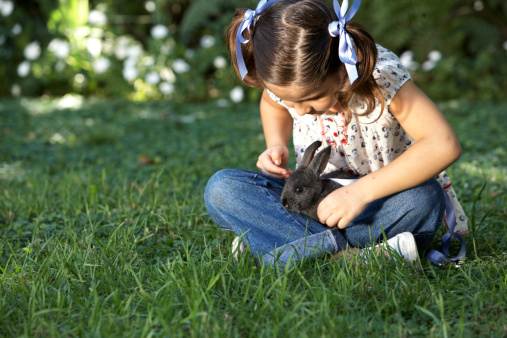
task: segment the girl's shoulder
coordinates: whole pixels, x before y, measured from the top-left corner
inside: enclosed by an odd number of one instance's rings
[[[377,44],[378,55],[376,64],[374,69],[373,76],[379,85],[382,91],[386,103],[389,104],[396,93],[406,81],[410,80],[411,76],[408,70],[402,63],[397,55],[391,51]]]
[[[349,105],[353,113],[360,123],[374,123],[379,125],[383,125],[389,123],[397,122],[394,116],[389,113],[389,106],[392,100],[398,91],[407,81],[411,79],[411,75],[407,69],[402,63],[397,55],[391,51],[377,44],[377,61],[372,75],[379,86],[384,102],[384,110],[382,111],[380,102],[370,115],[364,115],[367,106],[363,99],[357,96],[353,96]]]

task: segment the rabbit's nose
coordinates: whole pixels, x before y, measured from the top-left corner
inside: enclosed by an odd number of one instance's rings
[[[288,208],[288,203],[286,198],[282,198],[282,202],[281,200],[283,206],[286,208]]]

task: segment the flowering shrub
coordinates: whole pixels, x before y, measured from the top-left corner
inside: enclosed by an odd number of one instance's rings
[[[0,95],[63,95],[70,92],[86,95],[109,96],[124,96],[137,100],[167,97],[178,100],[227,99],[230,91],[240,83],[232,75],[225,49],[224,32],[225,23],[232,15],[234,7],[229,4],[229,15],[222,20],[223,26],[212,29],[205,27],[190,27],[184,42],[178,32],[186,10],[189,6],[189,1],[148,1],[136,3],[129,2],[107,1],[88,8],[88,1],[78,0],[61,0],[52,7],[48,5],[38,6],[34,0],[32,6],[17,6],[13,0],[0,0],[0,15],[2,22],[0,29],[0,75],[7,80],[0,85]],[[42,18],[41,22],[34,23],[29,16]],[[80,10],[76,18],[76,9]]]
[[[59,96],[68,93],[101,96],[122,96],[137,100],[168,97],[174,100],[195,100],[218,99],[221,105],[259,97],[260,92],[243,86],[232,71],[225,46],[224,32],[239,2],[231,0],[149,0],[143,1],[105,0],[99,3],[87,0],[25,1],[23,7],[14,0],[0,0],[0,77],[5,80],[0,83],[0,95],[48,95]],[[357,18],[372,34],[377,42],[399,54],[402,62],[410,69],[416,82],[432,97],[439,100],[462,97],[474,99],[502,98],[507,79],[507,63],[503,62],[507,52],[507,39],[504,18],[507,14],[507,7],[503,0],[448,1],[432,0],[416,3],[407,0],[395,1],[363,1]],[[255,2],[246,0],[240,6],[254,8]]]

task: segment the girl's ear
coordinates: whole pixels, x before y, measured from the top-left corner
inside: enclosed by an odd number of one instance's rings
[[[316,172],[320,175],[325,169],[329,161],[331,152],[331,148],[332,147],[328,146],[317,154],[311,163],[309,167],[311,170]]]
[[[320,141],[316,141],[313,143],[305,150],[303,158],[301,163],[301,167],[308,167],[313,158],[316,151],[321,145],[323,143]]]

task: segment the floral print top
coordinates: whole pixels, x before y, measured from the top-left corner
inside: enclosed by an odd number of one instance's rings
[[[321,149],[331,144],[332,148],[330,160],[325,172],[339,170],[363,176],[375,171],[393,161],[414,143],[413,139],[405,132],[399,122],[388,110],[391,102],[396,93],[411,76],[395,54],[377,44],[378,58],[373,74],[375,79],[380,86],[384,100],[384,110],[382,114],[380,103],[371,114],[364,116],[357,116],[366,110],[366,104],[359,98],[353,97],[349,105],[353,113],[351,120],[347,125],[344,112],[330,113],[317,116],[309,115],[299,116],[294,109],[289,107],[279,98],[268,90],[268,93],[272,99],[286,108],[293,118],[293,141],[298,166],[307,147],[315,141],[319,140],[323,142]],[[453,204],[457,222],[455,231],[462,234],[468,233],[468,228],[466,216],[451,185],[450,179],[444,171],[436,177]]]

